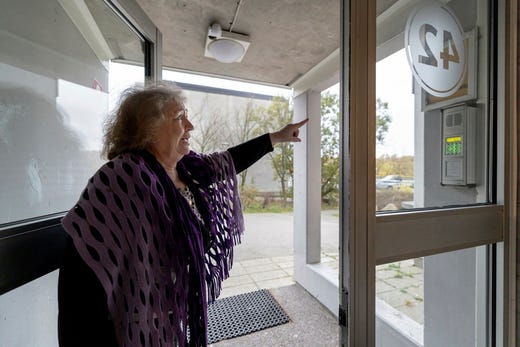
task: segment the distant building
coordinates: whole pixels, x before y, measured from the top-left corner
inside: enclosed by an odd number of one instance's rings
[[[191,148],[196,151],[201,151],[201,143],[205,142],[206,147],[203,151],[208,152],[224,150],[242,141],[236,141],[242,134],[238,134],[240,127],[238,123],[244,118],[248,107],[259,107],[268,108],[271,102],[271,96],[242,92],[235,92],[231,94],[222,94],[223,92],[230,93],[230,90],[224,90],[216,88],[191,85],[178,83],[184,89],[187,99],[188,113],[194,124],[195,128],[192,133]],[[246,184],[254,187],[261,192],[276,192],[280,190],[279,184],[275,179],[270,157],[267,155],[247,170]],[[212,137],[212,139],[204,141],[203,136]],[[247,136],[247,139],[254,138],[257,134]],[[220,134],[214,134],[215,130]]]

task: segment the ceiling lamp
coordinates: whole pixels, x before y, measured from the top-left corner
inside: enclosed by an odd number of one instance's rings
[[[219,24],[215,23],[209,27],[207,38],[206,37],[205,56],[208,57],[213,58],[220,62],[225,63],[241,62],[243,57],[249,46],[249,37],[246,35],[239,34],[232,32],[222,30]]]

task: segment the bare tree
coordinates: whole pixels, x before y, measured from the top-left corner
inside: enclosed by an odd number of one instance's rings
[[[278,145],[277,145],[273,152],[269,153],[269,157],[271,158],[271,164],[275,172],[275,178],[280,183],[281,193],[284,205],[285,205],[290,194],[290,186],[292,186],[294,176],[293,167],[293,151],[292,144],[288,143],[283,143]],[[274,97],[270,105],[266,111],[266,116],[263,121],[263,130],[271,129],[272,130],[281,128],[292,121],[293,116],[293,112],[289,104],[289,100],[283,97]]]
[[[195,126],[195,130],[192,138],[193,148],[201,152],[210,152],[222,150],[222,146],[226,141],[227,131],[227,117],[223,117],[223,112],[212,104],[210,104],[208,95],[205,95],[204,100],[196,110],[193,110],[189,116],[191,121]]]
[[[230,135],[228,139],[229,144],[236,145],[244,142],[260,134],[260,130],[261,114],[262,114],[261,107],[255,105],[252,99],[249,99],[246,104],[245,109],[241,110],[242,109],[235,108],[233,120],[231,123]],[[240,185],[242,188],[246,184],[247,170],[245,170],[240,173]]]

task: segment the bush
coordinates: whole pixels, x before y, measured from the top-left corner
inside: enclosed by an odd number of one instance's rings
[[[376,210],[395,210],[402,209],[402,201],[413,201],[413,188],[409,187],[402,187],[399,189],[377,190],[376,193]]]
[[[253,208],[256,203],[257,205],[256,198],[258,195],[258,190],[253,186],[243,185],[245,186],[240,187],[240,196],[242,204],[242,208],[245,209]]]
[[[292,205],[292,199],[289,199],[286,204],[278,194],[271,192],[259,192],[254,186],[245,186],[240,189],[240,195],[242,203],[242,208],[245,213],[264,213],[271,212],[275,213],[282,212],[290,212],[293,210]]]

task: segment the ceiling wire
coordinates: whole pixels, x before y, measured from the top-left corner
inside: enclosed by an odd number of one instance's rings
[[[229,32],[232,32],[237,19],[239,10],[241,5],[242,5],[245,0],[238,0],[234,16],[230,26]]]

